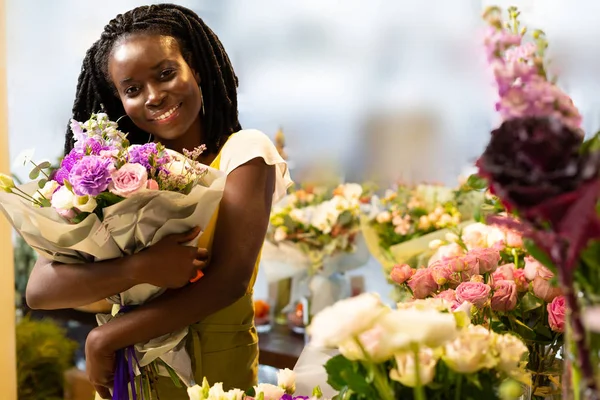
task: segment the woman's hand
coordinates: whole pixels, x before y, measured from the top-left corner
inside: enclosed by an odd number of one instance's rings
[[[87,338],[85,347],[86,361],[86,370],[89,380],[94,387],[99,396],[104,399],[111,399],[111,394],[108,388],[112,389],[114,380],[115,364],[116,359],[115,352],[108,344],[108,338],[103,334],[101,327],[91,331]]]
[[[132,256],[132,263],[134,270],[135,280],[160,287],[173,289],[183,287],[196,277],[199,271],[205,267],[208,260],[208,250],[184,245],[197,237],[201,229],[197,227],[186,233],[169,235],[154,245]]]

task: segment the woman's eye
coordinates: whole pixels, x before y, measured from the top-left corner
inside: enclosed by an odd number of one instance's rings
[[[170,77],[174,74],[175,70],[173,69],[166,69],[168,70],[163,70],[160,75],[161,80],[162,79],[165,79]]]
[[[132,86],[125,89],[125,94],[129,96],[135,95],[139,90],[137,87],[134,87]]]

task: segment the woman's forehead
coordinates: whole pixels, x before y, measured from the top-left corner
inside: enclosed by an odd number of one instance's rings
[[[114,71],[132,68],[153,68],[158,64],[165,60],[178,60],[182,57],[177,40],[170,36],[160,35],[136,34],[125,37],[118,41],[113,48],[109,60],[109,69]]]

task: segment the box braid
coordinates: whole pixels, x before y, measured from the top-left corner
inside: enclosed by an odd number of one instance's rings
[[[167,35],[176,38],[185,61],[200,75],[204,106],[203,124],[208,152],[217,152],[223,138],[241,129],[238,118],[237,99],[237,91],[238,81],[228,56],[218,38],[196,13],[184,7],[171,4],[160,4],[139,7],[118,16],[106,25],[100,38],[86,53],[78,81],[72,113],[72,118],[78,121],[85,121],[94,113],[101,111],[107,113],[110,119],[115,121],[126,114],[120,99],[108,73],[108,61],[115,43],[128,35],[139,33]],[[148,141],[149,135],[134,125],[129,118],[123,118],[119,123],[120,129],[128,133],[131,143],[140,144]],[[65,155],[74,147],[73,134],[68,126],[65,141]]]

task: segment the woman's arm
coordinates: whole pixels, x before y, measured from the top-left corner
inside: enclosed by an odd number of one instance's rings
[[[246,293],[266,234],[275,184],[275,167],[267,165],[262,158],[255,158],[231,172],[228,177],[218,217],[210,263],[205,271],[205,276],[197,282],[184,288],[167,292],[158,298],[92,331],[88,338],[86,347],[88,354],[88,365],[92,364],[90,379],[95,384],[107,384],[106,375],[111,373],[110,354],[117,350],[136,343],[141,343],[188,326],[235,302]]]
[[[206,250],[181,245],[194,239],[199,234],[199,227],[184,234],[168,236],[154,246],[135,255],[107,261],[82,264],[65,264],[57,263],[41,258],[37,261],[29,279],[26,292],[27,305],[33,309],[50,309],[71,308],[84,306],[127,290],[137,284],[148,283],[161,287],[176,288],[186,285],[191,278],[195,276],[197,270],[203,267],[207,254]]]

